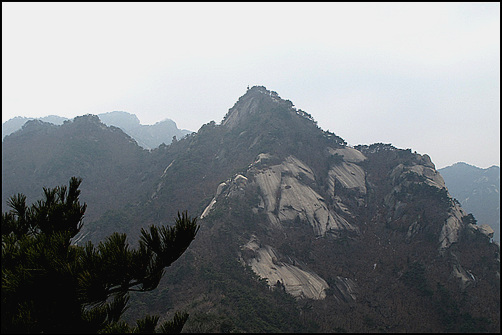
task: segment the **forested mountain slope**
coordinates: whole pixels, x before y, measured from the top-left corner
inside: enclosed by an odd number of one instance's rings
[[[170,144],[174,138],[178,139],[192,132],[185,129],[178,129],[176,124],[173,120],[167,119],[157,122],[152,125],[146,125],[140,124],[140,120],[133,114],[121,111],[114,111],[105,113],[98,114],[99,118],[105,125],[119,127],[127,134],[136,140],[140,146],[146,149],[152,149],[157,147],[162,144]],[[2,124],[2,140],[7,136],[21,129],[26,122],[35,119],[28,117],[15,117],[7,121]],[[54,124],[59,126],[69,119],[63,117],[52,115],[47,117],[37,118],[37,120]]]
[[[138,228],[149,224],[170,223],[179,210],[199,217],[200,230],[190,247],[166,273],[157,291],[135,296],[128,312],[131,318],[146,312],[159,314],[168,309],[185,309],[191,313],[183,331],[244,332],[374,332],[445,332],[500,331],[500,246],[490,242],[493,232],[488,226],[479,224],[450,195],[441,176],[428,156],[380,143],[350,147],[339,137],[318,127],[312,116],[262,86],[255,86],[248,90],[229,111],[220,124],[210,122],[177,142],[149,151],[144,150],[117,128],[107,127],[91,116],[82,117],[87,131],[78,133],[79,119],[58,128],[39,124],[33,134],[27,129],[4,141],[10,155],[3,155],[7,167],[1,178],[14,180],[3,193],[30,190],[29,178],[40,183],[61,184],[54,176],[77,174],[83,177],[82,197],[90,209],[97,206],[77,242],[98,241],[114,231],[125,231],[133,239]],[[74,148],[71,158],[60,160],[67,147],[44,146],[48,139],[58,137],[64,128],[68,148]],[[27,155],[28,148],[34,148],[39,155]]]

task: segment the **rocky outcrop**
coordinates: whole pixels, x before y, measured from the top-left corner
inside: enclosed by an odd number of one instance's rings
[[[391,180],[395,184],[399,183],[411,175],[418,176],[419,180],[431,186],[436,187],[440,189],[445,188],[445,182],[441,176],[433,167],[419,164],[408,166],[400,164],[394,168],[390,175]]]
[[[450,209],[448,217],[443,225],[439,238],[440,246],[440,252],[447,248],[453,243],[457,242],[459,238],[460,233],[462,226],[462,218],[468,214],[459,206],[455,204]]]
[[[347,220],[337,213],[329,209],[324,198],[309,185],[315,184],[315,178],[311,169],[302,162],[293,156],[290,156],[280,164],[270,166],[260,167],[251,166],[248,172],[260,189],[264,205],[263,209],[267,214],[272,225],[279,226],[283,222],[294,220],[300,220],[308,222],[312,227],[316,236],[322,236],[331,230],[357,230]],[[261,162],[263,156],[258,158],[257,162]]]
[[[475,226],[482,234],[489,238],[493,238],[494,234],[494,230],[490,225],[486,224],[483,224],[479,226]]]
[[[254,272],[261,277],[266,279],[269,287],[275,289],[284,288],[286,292],[298,298],[308,298],[316,300],[324,299],[326,296],[326,290],[330,289],[330,293],[338,302],[353,302],[357,300],[357,285],[352,279],[340,276],[336,276],[333,281],[331,286],[322,278],[317,274],[311,270],[307,269],[305,265],[297,260],[286,257],[288,261],[275,249],[269,245],[262,245],[254,234],[250,239],[241,249],[240,261],[245,264],[251,266]]]
[[[329,153],[332,155],[339,155],[343,157],[344,161],[352,163],[359,163],[367,159],[365,155],[363,153],[356,149],[351,147],[345,147],[341,148],[328,148]]]
[[[225,183],[220,184],[215,196],[202,213],[201,218],[206,217],[214,206],[223,189],[225,189],[223,196],[229,196],[238,188],[242,189],[249,182],[256,184],[260,191],[260,203],[254,211],[266,213],[272,226],[280,230],[282,223],[297,220],[308,222],[312,227],[315,236],[322,236],[331,231],[344,230],[357,231],[356,227],[351,224],[343,217],[334,211],[329,209],[324,198],[311,187],[315,182],[315,178],[311,169],[302,162],[293,156],[288,156],[281,164],[269,165],[267,164],[277,160],[270,155],[265,153],[258,155],[255,164],[251,164],[246,173],[248,177],[238,175]]]
[[[226,197],[237,197],[249,186],[257,187],[260,201],[253,212],[266,214],[270,227],[281,230],[286,223],[298,220],[309,223],[315,236],[325,236],[328,232],[345,231],[358,232],[357,227],[348,222],[345,218],[328,207],[324,198],[314,189],[316,182],[312,169],[294,156],[290,156],[282,161],[267,153],[263,153],[258,155],[254,163],[249,166],[245,175],[239,174],[228,180],[219,184],[214,196],[199,218],[204,219],[210,214],[220,200]],[[297,260],[284,261],[277,250],[272,245],[262,245],[254,235],[246,244],[241,247],[242,251],[241,261],[250,266],[257,275],[266,279],[271,287],[283,287],[287,292],[296,297],[304,297],[314,299],[324,299],[326,295],[325,291],[329,286],[323,278],[308,269]],[[364,181],[364,171],[354,163],[344,163],[343,167],[333,169],[333,178],[342,180],[344,187],[359,189],[362,193],[366,192]],[[348,279],[340,277],[336,281],[334,290],[339,298],[345,301],[355,300],[355,283]],[[359,161],[361,157],[351,151],[345,151]],[[338,206],[346,209],[340,198]],[[357,171],[356,177],[350,172]],[[351,215],[347,209],[347,215]]]
[[[337,232],[359,232],[358,214],[364,206],[369,188],[374,186],[367,182],[367,176],[362,164],[367,158],[363,153],[353,148],[347,147],[338,149],[327,148],[333,159],[327,174],[327,196],[330,203],[320,194],[315,174],[309,166],[291,154],[283,160],[268,153],[260,153],[244,173],[235,176],[219,184],[214,197],[202,213],[201,220],[208,216],[222,197],[234,197],[242,195],[249,186],[257,190],[258,203],[252,210],[254,214],[265,214],[271,229],[285,230],[290,222],[306,222],[310,225],[315,236],[320,237],[329,235],[337,238]],[[407,192],[415,186],[436,189],[442,198],[446,195],[449,204],[448,216],[441,228],[438,242],[440,254],[444,254],[451,245],[459,240],[461,232],[465,225],[463,221],[466,214],[447,192],[443,178],[436,170],[427,155],[414,155],[412,162],[400,163],[393,167],[388,173],[391,188],[384,198],[384,204],[387,209],[387,223],[397,221],[404,225],[404,242],[411,243],[428,223],[421,220],[420,214],[416,217],[408,217],[407,210],[413,203]],[[324,279],[297,260],[281,254],[271,243],[262,245],[254,234],[247,243],[241,246],[240,261],[249,266],[259,276],[266,279],[271,288],[281,288],[293,296],[314,299],[325,299],[327,292],[341,303],[357,301],[357,283],[350,278],[339,276],[331,277],[329,286]],[[450,275],[457,280],[463,290],[475,281],[474,275],[463,267],[459,262],[453,262]],[[492,236],[493,232],[488,226],[471,225],[472,230],[487,237]],[[339,192],[343,189],[351,192]],[[353,197],[349,202],[347,197]]]
[[[248,180],[245,176],[239,174],[224,182],[220,183],[217,188],[215,195],[209,204],[204,210],[200,217],[201,220],[208,215],[213,208],[221,194],[225,191],[225,194],[222,196],[228,197],[233,195],[237,192],[242,191],[246,185]]]
[[[403,214],[408,204],[407,200],[402,200],[398,195],[408,189],[413,185],[426,185],[434,188],[441,192],[449,203],[448,216],[442,226],[438,239],[440,252],[442,253],[454,243],[458,241],[461,229],[464,227],[462,219],[468,214],[456,203],[447,191],[445,183],[441,175],[435,169],[428,155],[417,155],[413,164],[406,165],[402,163],[393,168],[389,175],[390,182],[393,186],[392,190],[384,197],[384,203],[390,210],[387,222],[399,219]],[[414,235],[420,230],[420,224],[414,220],[409,226],[406,239],[409,242]]]
[[[325,291],[329,286],[325,280],[315,273],[301,268],[300,266],[291,264],[284,261],[279,261],[280,257],[277,251],[272,247],[268,245],[261,246],[256,236],[252,236],[250,240],[242,248],[242,252],[241,261],[250,266],[257,275],[266,279],[270,287],[284,287],[285,291],[293,296],[313,299],[317,300],[326,298]]]
[[[363,169],[359,166],[354,163],[346,162],[342,162],[335,165],[329,170],[329,185],[330,193],[334,195],[335,189],[335,181],[337,181],[344,187],[350,189],[354,189],[358,190],[362,194],[366,194],[365,173]]]

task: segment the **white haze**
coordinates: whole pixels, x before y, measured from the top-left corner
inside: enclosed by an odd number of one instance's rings
[[[192,3],[8,3],[2,2],[2,123],[16,116],[40,117],[58,115],[70,118],[89,113],[96,114],[119,110],[137,115],[143,124],[152,124],[166,118],[174,120],[180,128],[196,131],[211,120],[219,122],[249,85],[263,85],[312,115],[322,129],[333,131],[352,145],[382,142],[430,155],[437,169],[461,161],[481,167],[500,165],[500,3],[311,3],[286,2]]]

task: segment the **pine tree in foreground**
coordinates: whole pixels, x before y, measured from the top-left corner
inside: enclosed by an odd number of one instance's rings
[[[1,332],[88,333],[117,333],[130,332],[151,333],[155,332],[170,333],[180,332],[188,317],[186,312],[177,312],[171,320],[157,326],[159,316],[148,316],[136,321],[136,326],[132,327],[120,319],[127,308],[130,291],[151,291],[157,287],[165,269],[181,256],[193,240],[199,228],[195,218],[190,218],[186,212],[179,214],[173,227],[153,226],[142,230],[138,249],[130,248],[125,234],[114,233],[96,246],[89,242],[82,246],[72,245],[71,240],[81,230],[86,204],[80,204],[79,199],[81,178],[72,177],[68,188],[64,186],[44,190],[44,198],[27,208],[25,195],[19,194],[7,200],[11,210],[2,214],[1,228],[2,248]]]

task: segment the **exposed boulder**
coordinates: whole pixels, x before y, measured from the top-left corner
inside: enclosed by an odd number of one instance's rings
[[[326,298],[325,288],[326,290],[329,286],[326,281],[314,272],[303,269],[298,266],[298,262],[293,265],[281,260],[278,252],[272,247],[268,245],[261,246],[255,235],[242,247],[243,254],[248,255],[247,259],[241,259],[245,264],[251,266],[254,272],[261,277],[266,279],[270,287],[274,287],[278,283],[285,288],[286,292],[296,297],[303,297],[317,300]]]
[[[410,175],[414,175],[418,177],[422,181],[431,186],[441,189],[445,187],[445,182],[441,176],[434,168],[427,165],[416,164],[416,165],[407,166],[403,164],[398,164],[393,170],[390,175],[391,180],[395,184],[399,184],[405,179],[409,179]],[[424,161],[427,163],[427,160]]]
[[[347,162],[355,163],[359,163],[367,159],[365,155],[363,153],[356,149],[350,147],[336,148],[336,149],[329,147],[328,150],[330,154],[335,155],[335,154],[343,156],[344,160]]]
[[[493,238],[494,234],[494,232],[493,228],[489,225],[485,224],[479,225],[469,224],[469,228],[480,233],[488,238]]]
[[[490,225],[485,224],[481,224],[483,225],[480,225],[478,229],[479,229],[480,232],[489,238],[492,238],[494,234],[494,230],[493,229]]]

